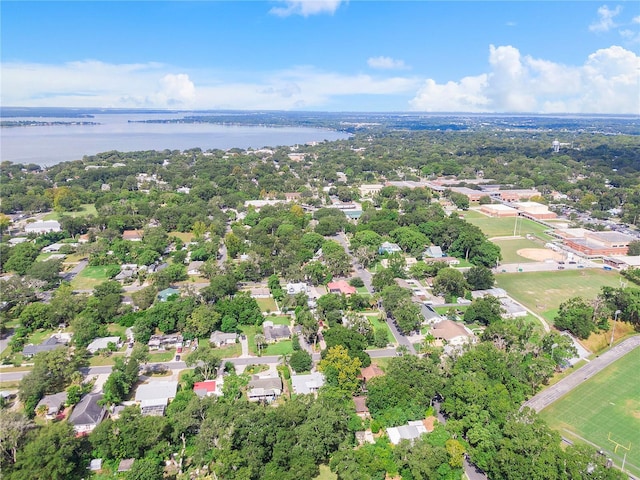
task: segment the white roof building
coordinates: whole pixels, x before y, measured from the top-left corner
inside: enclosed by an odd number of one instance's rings
[[[61,227],[59,222],[55,220],[48,220],[46,221],[38,221],[26,224],[24,231],[27,233],[37,233],[39,234],[53,232],[57,232],[61,231]]]
[[[391,427],[386,429],[387,434],[391,443],[395,445],[399,444],[401,440],[407,440],[412,441],[424,434],[428,432],[422,420],[418,420],[416,421],[409,421],[407,425],[403,425],[398,427]]]
[[[121,338],[117,336],[110,337],[100,337],[93,340],[87,347],[88,351],[93,354],[102,349],[108,348],[109,343],[114,343],[118,348],[122,343]]]
[[[153,381],[146,384],[140,385],[136,391],[135,401],[139,403],[142,413],[146,415],[163,415],[166,407],[171,399],[175,398],[177,391],[178,381]]]

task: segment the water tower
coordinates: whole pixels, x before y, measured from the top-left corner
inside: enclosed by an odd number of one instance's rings
[[[557,139],[553,141],[552,144],[553,151],[556,153],[558,153],[560,149],[560,143]]]

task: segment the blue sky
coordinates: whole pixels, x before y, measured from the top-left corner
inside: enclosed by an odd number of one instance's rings
[[[99,2],[95,1],[35,2],[5,0],[1,1],[1,103],[8,106],[138,107],[142,108],[311,110],[346,111],[431,111],[578,113],[640,113],[640,3],[627,1],[608,3],[584,1],[472,1],[468,2],[329,0],[311,1],[173,1]]]

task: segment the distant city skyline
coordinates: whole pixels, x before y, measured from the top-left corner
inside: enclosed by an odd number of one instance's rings
[[[353,111],[402,112],[579,113],[640,114],[640,6],[639,2],[543,1],[374,1],[354,0],[236,1],[32,2],[4,0],[0,4],[2,41],[0,100],[1,106],[115,108]]]

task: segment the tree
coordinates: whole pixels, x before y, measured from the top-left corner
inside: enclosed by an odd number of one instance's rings
[[[640,240],[634,240],[636,241],[631,241],[628,246],[628,250],[627,255],[632,256],[640,256]]]
[[[502,316],[502,306],[499,299],[492,296],[488,295],[483,297],[474,299],[471,304],[464,313],[464,322],[470,324],[475,323],[479,323],[486,326],[501,320]]]
[[[148,286],[141,289],[131,293],[131,297],[135,305],[141,310],[145,310],[151,306],[154,302],[156,298],[157,293],[157,289],[153,286]]]
[[[23,242],[11,248],[10,252],[10,256],[4,264],[4,269],[7,271],[13,271],[19,275],[25,275],[31,266],[35,261],[39,253],[39,249],[31,242]]]
[[[328,354],[318,363],[318,370],[324,374],[328,385],[337,387],[343,390],[349,394],[353,394],[358,387],[359,383],[357,378],[360,373],[360,369],[362,365],[360,359],[350,357],[347,349],[341,345],[337,345],[328,349]]]
[[[0,410],[0,425],[3,425],[0,429],[0,452],[2,456],[0,459],[0,466],[5,464],[5,462],[11,463],[15,463],[17,459],[17,453],[26,439],[26,434],[35,427],[34,423],[22,413],[4,408]]]
[[[59,422],[50,424],[39,430],[38,434],[30,441],[24,447],[18,454],[11,478],[27,478],[37,480],[70,480],[83,478],[86,473],[86,464],[83,460],[81,446],[82,440],[75,435],[72,425],[66,422]]]
[[[495,279],[492,271],[486,267],[481,265],[472,267],[464,274],[464,276],[469,285],[472,290],[485,290],[493,287]]]
[[[449,267],[439,271],[434,280],[433,285],[433,291],[438,295],[443,295],[453,297],[463,297],[467,286],[467,284],[463,274],[459,270]]]
[[[293,370],[297,373],[301,373],[306,372],[310,370],[312,365],[312,357],[307,351],[303,350],[299,350],[294,352],[291,356],[289,360],[289,364]]]
[[[191,338],[208,336],[210,333],[219,328],[221,321],[221,314],[215,310],[213,306],[207,305],[200,305],[195,308],[187,318],[185,326],[183,330],[184,334]]]
[[[27,275],[37,279],[46,282],[48,287],[52,288],[60,282],[60,278],[59,274],[62,267],[62,260],[51,259],[46,261],[34,262],[27,271]]]
[[[221,359],[217,351],[212,348],[208,342],[202,342],[197,349],[188,355],[185,360],[188,367],[195,367],[194,371],[197,375],[201,376],[203,380],[210,380],[216,377],[218,368],[221,364]]]
[[[592,332],[596,330],[596,326],[593,321],[594,313],[593,307],[588,304],[580,297],[574,297],[562,303],[561,303],[556,317],[554,321],[555,326],[561,330],[568,330],[581,339],[585,339],[589,337]]]
[[[133,464],[131,468],[126,474],[126,480],[158,480],[163,478],[164,467],[158,458],[142,458],[136,460]]]

